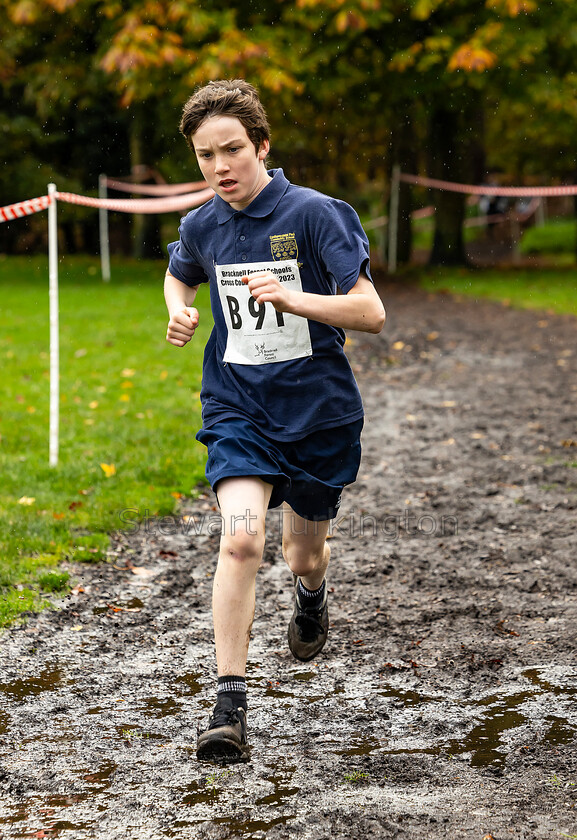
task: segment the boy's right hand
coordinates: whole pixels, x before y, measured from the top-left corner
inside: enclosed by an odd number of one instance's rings
[[[178,347],[185,346],[191,339],[199,322],[199,314],[197,309],[193,307],[187,307],[174,313],[170,318],[168,325],[166,338],[168,342]]]

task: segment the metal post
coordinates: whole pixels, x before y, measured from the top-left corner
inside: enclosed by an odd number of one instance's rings
[[[109,234],[108,215],[108,210],[103,207],[99,207],[99,233],[100,239],[101,271],[103,282],[109,282],[111,277],[110,262]],[[99,177],[99,198],[103,199],[107,198],[107,176],[102,173]]]
[[[58,243],[56,185],[51,183],[48,187],[48,194],[51,200],[48,209],[49,272],[49,312],[50,334],[50,392],[49,435],[49,466],[56,466],[58,462],[59,446],[59,311],[58,288]]]
[[[395,273],[397,266],[397,251],[398,229],[399,200],[400,186],[400,166],[395,164],[392,171],[389,220],[388,255],[388,269],[389,273]]]

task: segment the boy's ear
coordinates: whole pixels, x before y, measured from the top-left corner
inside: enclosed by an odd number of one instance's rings
[[[270,143],[268,140],[264,140],[261,144],[258,154],[258,159],[264,161],[268,154],[270,150]]]

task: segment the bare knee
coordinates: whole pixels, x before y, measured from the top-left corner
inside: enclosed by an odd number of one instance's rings
[[[259,530],[255,530],[249,529],[243,526],[238,526],[229,533],[224,533],[221,539],[220,550],[220,559],[225,560],[244,565],[256,565],[260,564],[264,548],[264,534]]]
[[[321,564],[328,562],[328,558],[330,551],[328,544],[324,541],[320,543],[312,545],[299,545],[285,539],[283,541],[283,555],[287,564],[293,573],[301,577],[306,577],[316,571]]]

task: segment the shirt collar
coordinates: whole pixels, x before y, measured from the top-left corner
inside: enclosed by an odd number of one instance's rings
[[[269,182],[246,208],[240,211],[235,210],[217,194],[214,198],[214,206],[218,223],[222,225],[238,213],[255,218],[264,218],[272,213],[288,188],[289,182],[282,169],[268,171],[272,177]]]

